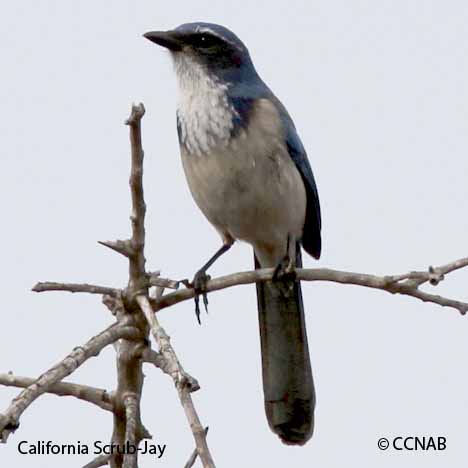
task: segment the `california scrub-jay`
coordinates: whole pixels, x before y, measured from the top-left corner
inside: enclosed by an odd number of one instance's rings
[[[318,259],[321,251],[321,219],[318,193],[307,155],[287,110],[257,74],[246,47],[236,35],[223,26],[206,23],[188,23],[173,30],[148,32],[144,36],[151,41],[168,49],[173,59],[180,92],[177,114],[177,125],[183,166],[192,195],[200,209],[222,238],[223,246],[195,276],[194,285],[202,293],[207,268],[238,239],[248,242],[254,248],[255,268],[276,267],[274,281],[256,284],[262,356],[262,366],[265,409],[270,428],[287,444],[303,444],[312,436],[314,421],[315,393],[310,363],[300,282],[294,279],[293,266],[301,266],[300,244],[311,255]]]

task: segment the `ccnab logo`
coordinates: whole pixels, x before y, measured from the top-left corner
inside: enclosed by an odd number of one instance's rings
[[[404,450],[415,451],[419,450],[426,451],[431,450],[438,451],[442,451],[446,449],[446,438],[441,436],[437,437],[427,437],[425,436],[421,437],[415,436],[401,437],[401,436],[393,439],[393,448],[396,450]]]

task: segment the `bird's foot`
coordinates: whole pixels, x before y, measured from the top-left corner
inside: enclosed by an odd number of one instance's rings
[[[275,269],[272,277],[272,281],[285,281],[296,280],[297,276],[294,263],[287,254],[281,262],[277,265]]]
[[[207,282],[211,279],[211,276],[207,274],[204,270],[199,270],[195,275],[193,280],[190,286],[194,289],[195,297],[194,295],[195,307],[195,312],[198,323],[201,324],[200,315],[200,307],[199,305],[200,295],[202,296],[205,309],[206,313],[208,313],[208,299],[207,295],[206,286]]]

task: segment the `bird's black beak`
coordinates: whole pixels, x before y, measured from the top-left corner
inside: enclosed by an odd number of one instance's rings
[[[144,37],[152,42],[164,47],[172,51],[178,51],[182,50],[183,43],[177,33],[173,31],[153,31],[143,34]]]

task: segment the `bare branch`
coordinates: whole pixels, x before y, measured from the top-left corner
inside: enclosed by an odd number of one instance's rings
[[[143,172],[143,152],[141,138],[141,120],[145,112],[143,104],[132,106],[131,114],[126,123],[130,128],[131,158],[131,166],[129,183],[131,192],[132,206],[131,217],[132,235],[128,243],[130,247],[128,258],[129,262],[129,280],[128,285],[124,293],[127,306],[106,299],[105,305],[110,308],[117,317],[124,316],[134,321],[142,332],[142,339],[138,344],[123,340],[119,343],[117,353],[117,367],[118,383],[115,395],[114,425],[112,439],[112,443],[121,447],[125,444],[130,444],[136,449],[143,438],[149,436],[148,432],[143,426],[140,419],[140,401],[143,382],[142,362],[142,356],[148,334],[148,326],[141,314],[134,314],[136,306],[134,299],[137,294],[147,294],[149,285],[145,269],[145,258],[144,254],[145,238],[145,229],[144,224],[146,208],[144,199],[142,178]],[[134,453],[114,454],[109,461],[112,468],[137,468],[138,450]]]
[[[130,436],[133,444],[137,448],[141,439],[148,436],[147,431],[143,427],[140,420],[139,405],[143,383],[142,362],[142,351],[146,346],[144,340],[137,341],[121,340],[117,345],[117,354],[116,358],[117,364],[117,386],[114,396],[114,405],[113,430],[111,443],[121,448],[119,452],[113,454],[110,461],[112,467],[122,467],[124,462],[123,447]],[[130,421],[127,419],[129,410],[127,407],[131,403],[132,417]],[[131,458],[126,464],[135,462],[135,464],[129,466],[136,466],[136,459]],[[138,457],[138,452],[136,452],[134,457]],[[131,399],[130,403],[127,399]]]
[[[145,113],[144,105],[141,103],[138,105],[133,104],[130,116],[125,123],[130,126],[131,156],[131,172],[129,181],[132,201],[132,212],[130,217],[132,228],[132,233],[131,244],[135,254],[130,257],[130,282],[135,282],[140,283],[146,279],[144,250],[145,238],[145,228],[144,223],[145,219],[146,207],[143,189],[143,162],[144,152],[142,147],[141,134],[141,120]],[[140,289],[144,285],[134,284],[133,288]]]
[[[15,431],[19,425],[19,419],[21,415],[39,396],[48,391],[50,387],[72,373],[89,358],[96,356],[108,345],[122,338],[133,339],[138,338],[142,333],[133,327],[126,327],[119,324],[114,324],[105,330],[92,338],[85,344],[76,348],[66,357],[57,364],[43,374],[17,396],[6,411],[0,415],[0,439],[5,443],[10,433]]]
[[[162,370],[165,374],[171,375],[169,370],[167,361],[162,354],[151,349],[147,348],[144,352],[142,356],[144,362],[152,364],[156,367]]]
[[[87,402],[94,404],[107,411],[113,411],[112,399],[111,395],[107,390],[69,382],[59,382],[50,386],[46,393],[53,394],[60,396],[72,396]],[[15,387],[26,388],[35,383],[36,379],[28,378],[29,377],[16,376],[10,372],[6,374],[0,374],[0,385]]]
[[[159,323],[152,309],[148,297],[139,295],[136,299],[147,320],[150,325],[152,334],[156,341],[160,349],[160,353],[168,364],[168,371],[173,379],[177,389],[180,401],[182,405],[191,429],[199,456],[205,468],[214,468],[215,466],[207,444],[205,431],[202,426],[191,397],[191,392],[199,388],[198,382],[185,372],[181,365],[171,344],[168,336]]]
[[[215,465],[208,447],[206,437],[206,433],[202,426],[199,418],[194,406],[190,391],[187,387],[182,387],[177,390],[179,390],[179,397],[191,429],[194,437],[197,451],[204,468],[214,468]]]
[[[126,446],[128,449],[124,456],[123,468],[137,468],[137,444],[139,443],[138,436],[138,428],[140,423],[139,418],[139,395],[133,393],[129,393],[124,396],[123,401],[125,408],[126,421],[125,442]]]
[[[432,285],[436,285],[443,280],[445,275],[457,270],[464,268],[468,266],[468,257],[465,257],[441,266],[437,267],[430,266],[427,272],[412,272],[421,275],[420,278],[416,278],[416,281],[410,283],[411,286],[417,287],[421,285],[426,282],[430,282]]]
[[[159,352],[167,363],[167,371],[174,381],[176,387],[185,386],[192,391],[198,390],[200,388],[197,381],[187,373],[183,369],[170,342],[170,338],[159,323],[152,309],[149,299],[145,296],[140,295],[136,297],[136,299],[151,328],[151,332],[159,348]]]
[[[95,285],[84,283],[85,284],[71,283],[45,282],[38,282],[32,289],[33,292],[60,291],[64,291],[72,293],[85,293],[107,295],[113,296],[117,296],[121,294],[121,290],[119,289]]]
[[[181,282],[165,278],[160,277],[160,272],[158,271],[159,272],[148,273],[147,275],[148,281],[148,285],[151,286],[167,288],[177,290]]]
[[[92,461],[84,466],[83,468],[97,468],[108,465],[111,458],[111,455],[100,455],[97,457]]]
[[[441,296],[423,292],[416,288],[409,287],[403,284],[398,286],[398,289],[394,293],[413,297],[419,299],[424,302],[428,302],[433,303],[439,305],[443,307],[447,307],[455,309],[459,311],[461,315],[465,315],[468,311],[468,303],[466,303]],[[394,291],[389,290],[390,293]]]
[[[425,302],[431,302],[438,305],[457,309],[463,316],[468,310],[468,303],[463,302],[423,292],[417,288],[425,282],[439,283],[444,275],[461,268],[468,266],[468,257],[437,268],[432,268],[426,272],[412,272],[401,275],[381,276],[322,268],[312,269],[296,269],[297,279],[304,281],[323,281],[362,286],[417,298]],[[232,274],[209,280],[206,286],[206,291],[210,292],[228,288],[237,285],[241,285],[267,281],[271,281],[274,270],[270,268]],[[188,288],[164,295],[159,298],[152,299],[151,303],[155,312],[183,301],[188,300],[194,297],[194,290]]]
[[[466,257],[454,261],[442,266],[436,268],[444,275],[465,267],[468,266],[468,257]]]
[[[197,448],[195,448],[186,464],[185,464],[184,468],[191,468],[195,463],[198,456],[198,452]],[[204,431],[206,436],[208,432],[208,426],[207,426]]]

